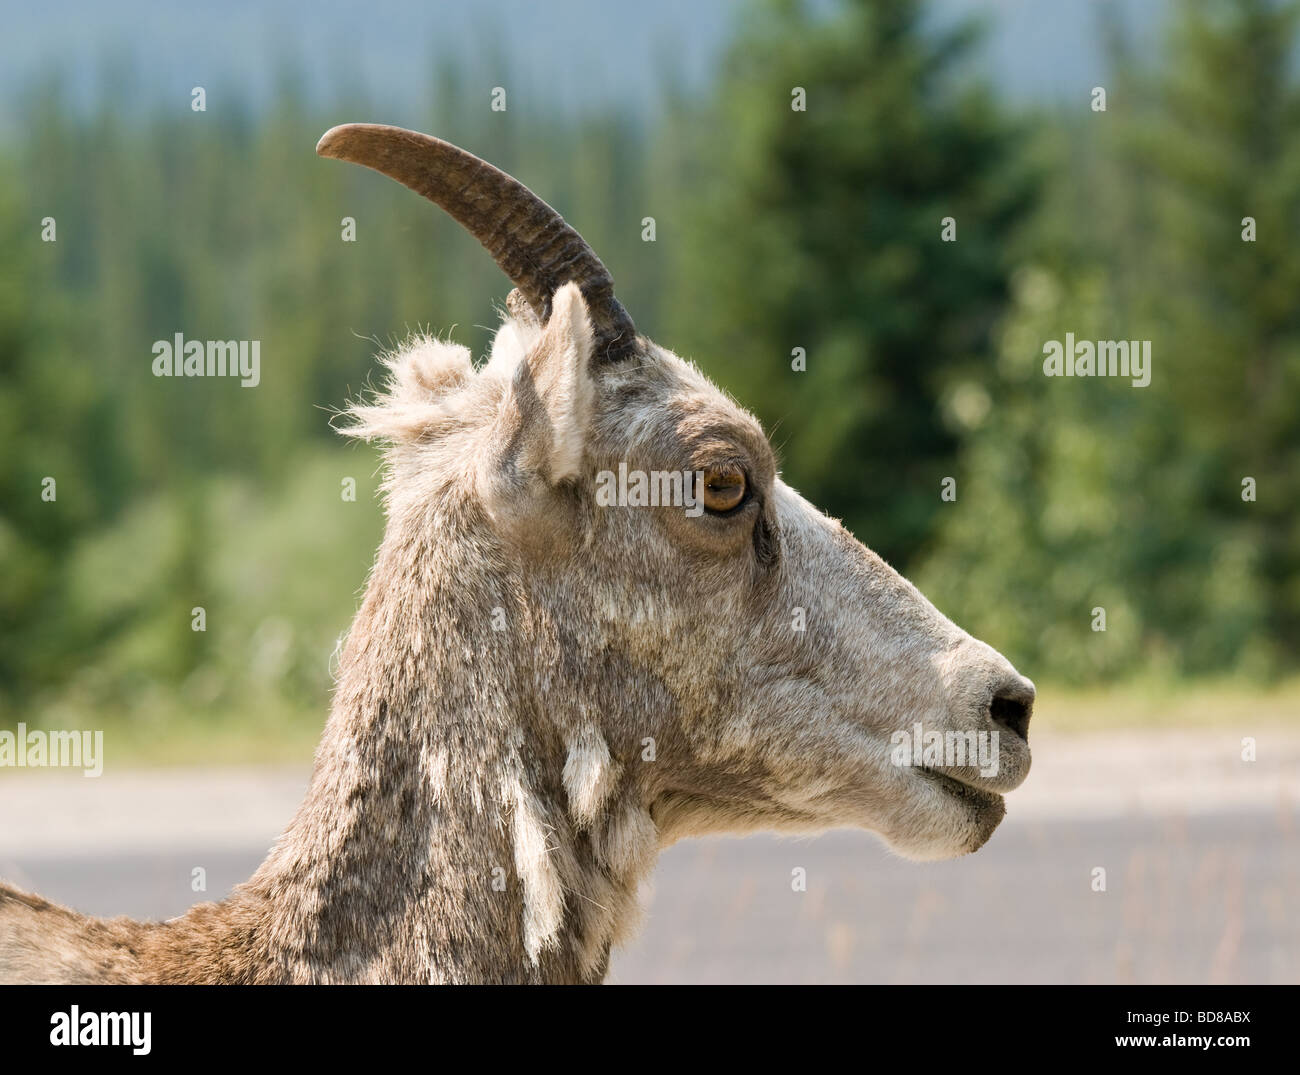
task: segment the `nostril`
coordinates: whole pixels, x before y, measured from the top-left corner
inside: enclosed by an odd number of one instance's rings
[[[1032,711],[1032,693],[1027,697],[1022,693],[1004,693],[995,696],[990,705],[990,715],[995,722],[1002,725],[1027,742],[1027,731]]]

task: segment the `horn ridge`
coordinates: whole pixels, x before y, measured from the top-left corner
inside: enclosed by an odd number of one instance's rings
[[[328,130],[316,146],[317,155],[360,164],[393,178],[443,209],[482,244],[543,323],[550,317],[552,296],[564,283],[576,282],[584,295],[593,323],[597,359],[614,362],[630,354],[636,338],[634,323],[614,294],[613,277],[585,240],[554,209],[518,180],[473,154],[441,139],[401,128],[375,124],[345,124]]]

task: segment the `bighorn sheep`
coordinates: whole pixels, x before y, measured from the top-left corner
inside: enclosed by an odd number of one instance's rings
[[[515,180],[465,151],[428,136],[384,126],[346,125],[327,132],[317,153],[380,170],[438,204],[482,242],[515,286],[486,364],[476,371],[465,348],[422,336],[385,360],[391,376],[381,396],[350,410],[349,434],[386,443],[386,532],[342,656],[333,704],[304,802],[258,871],[227,898],[163,923],[92,919],[0,885],[0,982],[599,982],[613,946],[636,924],[636,891],[662,847],[689,835],[770,830],[805,833],[848,825],[875,831],[898,853],[921,860],[955,856],[981,848],[1004,816],[1002,793],[1023,781],[1031,759],[1025,738],[1035,690],[1001,655],[956,627],[888,565],[782,482],[761,427],[690,364],[636,333],[603,264],[562,217]],[[992,772],[956,762],[899,765],[890,744],[918,724],[929,734],[1001,733]],[[703,509],[597,502],[595,477],[620,469],[681,475]]]

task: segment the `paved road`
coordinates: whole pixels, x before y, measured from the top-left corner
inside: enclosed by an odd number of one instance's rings
[[[633,944],[615,956],[610,981],[626,983],[717,982],[1046,982],[1300,982],[1300,739],[1262,743],[1267,755],[1259,765],[1242,766],[1235,737],[1134,739],[1118,751],[1114,737],[1036,752],[1035,776],[1009,799],[1010,816],[984,850],[944,864],[913,864],[894,858],[869,834],[841,831],[813,839],[714,839],[682,843],[662,856],[646,899],[646,925]],[[26,781],[0,781],[0,876],[85,912],[165,919],[203,898],[217,898],[252,872],[300,795],[305,774],[124,774],[115,783],[39,774]],[[191,870],[207,870],[207,892],[191,892]],[[1106,869],[1106,891],[1093,891],[1093,870]],[[794,869],[806,870],[806,891],[792,889]]]
[[[892,858],[868,835],[835,832],[814,840],[714,839],[678,845],[662,857],[647,899],[646,926],[631,947],[616,955],[610,981],[628,983],[721,982],[1046,982],[1300,982],[1300,846],[1294,812],[1151,819],[1007,822],[981,853],[958,861],[919,865]],[[192,867],[206,868],[209,894],[219,895],[253,872],[265,849],[252,847],[242,851],[135,853],[110,856],[28,856],[0,864],[6,878],[89,913],[164,918],[180,913],[198,898],[189,890]],[[1107,870],[1107,891],[1091,891],[1092,869]],[[807,891],[792,891],[792,869],[806,870]]]

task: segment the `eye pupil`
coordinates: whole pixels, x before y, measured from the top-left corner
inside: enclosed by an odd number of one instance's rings
[[[741,471],[729,469],[705,470],[703,497],[705,507],[711,511],[720,512],[728,511],[738,506],[744,498],[746,489],[745,478]]]

